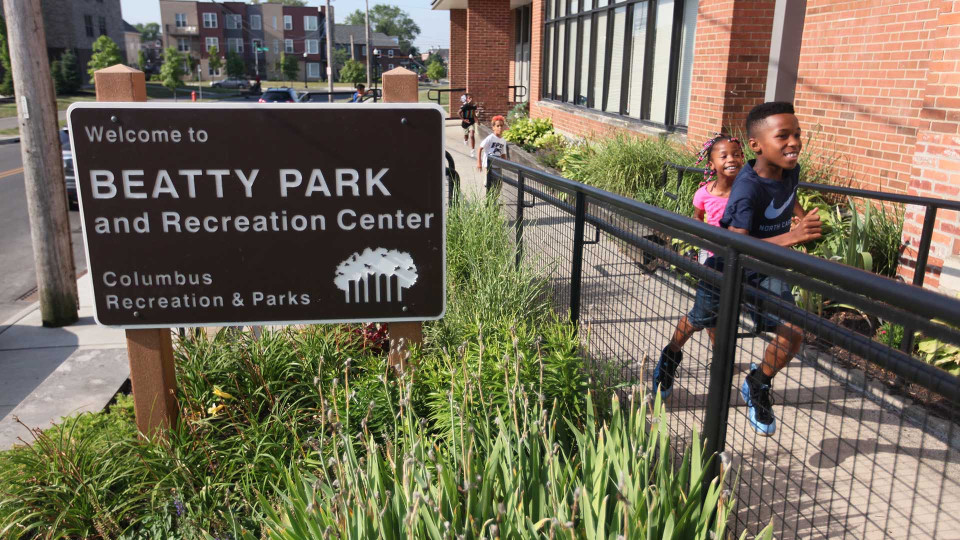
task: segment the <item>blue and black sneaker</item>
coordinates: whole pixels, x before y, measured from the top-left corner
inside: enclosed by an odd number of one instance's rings
[[[661,399],[665,399],[669,397],[672,392],[672,386],[675,380],[677,367],[681,363],[683,354],[682,351],[673,352],[668,345],[662,351],[658,362],[654,370],[653,376],[654,392],[659,388]]]
[[[772,409],[773,402],[770,393],[770,386],[758,382],[755,377],[758,372],[758,366],[752,362],[750,372],[741,386],[741,394],[748,407],[748,419],[755,431],[762,436],[772,436],[776,430],[776,421]]]

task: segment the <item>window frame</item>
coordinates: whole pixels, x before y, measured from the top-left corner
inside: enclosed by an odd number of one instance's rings
[[[305,39],[305,52],[308,54],[320,54],[319,43],[319,39]]]
[[[225,17],[225,28],[229,30],[243,30],[243,19],[241,14],[227,14]]]
[[[662,0],[581,0],[564,0],[547,0],[543,35],[550,37],[541,41],[541,100],[590,109],[592,113],[640,123],[669,131],[686,131],[687,125],[678,123],[678,103],[680,99],[680,68],[684,29],[684,6],[688,3],[701,0],[673,0],[671,22],[667,30],[670,34],[670,49],[666,59],[661,56],[659,61],[668,61],[668,75],[666,83],[666,106],[662,120],[650,120],[655,54],[657,7]],[[645,40],[642,51],[644,58],[641,77],[632,76],[634,45],[633,26],[636,9],[646,9]],[[615,17],[623,17],[623,51],[613,55]],[[641,85],[639,114],[628,109],[632,83]],[[621,63],[617,81],[608,80],[614,55]],[[619,103],[609,103],[611,83],[620,85]],[[590,20],[589,43],[584,43],[584,20]],[[598,51],[601,42],[604,47],[602,65],[597,65]],[[570,34],[571,24],[575,20],[577,30],[572,40]],[[602,29],[597,27],[601,17],[605,14]],[[605,77],[603,83],[597,87],[597,77]],[[586,104],[577,104],[578,97],[584,97]],[[562,79],[558,80],[558,68],[562,68]],[[572,82],[568,69],[575,69]],[[564,66],[558,66],[558,60],[562,55]],[[583,80],[585,66],[588,80]],[[614,15],[622,7],[624,11]]]
[[[305,31],[317,31],[318,27],[318,16],[314,15],[304,15],[303,17],[304,23],[304,27]],[[312,27],[307,23],[312,21]]]
[[[213,36],[205,36],[205,52],[209,51],[211,46],[210,43],[213,39],[213,46],[217,48],[218,55],[220,51],[219,41],[219,37]]]
[[[293,30],[293,19],[292,15],[283,15],[283,29],[286,30]]]
[[[202,20],[203,28],[218,28],[218,24],[219,18],[215,12],[204,12],[202,15]],[[213,20],[207,20],[211,18]]]
[[[188,26],[187,13],[175,13],[175,28],[183,28]]]
[[[307,62],[307,74],[308,78],[320,78],[320,62]],[[315,74],[310,70],[315,69]]]
[[[244,52],[244,42],[243,38],[227,37],[227,51],[235,53],[240,54]]]
[[[289,54],[295,53],[295,47],[293,39],[284,39],[284,53]]]
[[[177,48],[178,52],[190,52],[190,38],[177,38]]]
[[[95,37],[95,28],[93,19],[93,15],[84,15],[84,20],[86,33],[87,37]]]
[[[257,14],[251,14],[249,17],[249,25],[251,30],[262,30],[262,19],[261,15]]]
[[[100,34],[98,35],[103,36],[108,35],[106,17],[102,16],[98,16],[98,27]]]

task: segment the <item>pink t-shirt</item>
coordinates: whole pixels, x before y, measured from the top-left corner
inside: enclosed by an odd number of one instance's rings
[[[710,194],[708,190],[708,184],[703,184],[696,192],[693,198],[693,207],[705,211],[706,222],[711,225],[718,226],[723,215],[728,201],[728,197],[721,197]]]

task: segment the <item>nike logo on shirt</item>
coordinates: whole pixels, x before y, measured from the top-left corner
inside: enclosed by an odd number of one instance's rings
[[[764,217],[768,219],[774,219],[780,216],[783,212],[792,203],[794,195],[792,192],[785,202],[779,207],[775,206],[774,202],[775,201],[771,200],[769,206],[765,209],[764,213]]]

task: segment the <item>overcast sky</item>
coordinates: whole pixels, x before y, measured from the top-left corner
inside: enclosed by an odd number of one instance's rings
[[[371,7],[378,3],[385,3],[398,6],[409,14],[419,26],[422,31],[414,43],[422,52],[434,47],[449,48],[449,11],[435,11],[430,9],[431,0],[393,0],[386,2],[370,0]],[[159,2],[155,0],[120,0],[124,20],[131,24],[154,22],[160,23],[160,15]],[[364,9],[365,4],[364,0],[331,0],[331,4],[334,9],[336,22],[340,23],[349,14],[358,9]],[[308,0],[307,5],[318,6],[322,4],[321,0]]]

